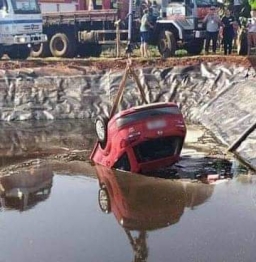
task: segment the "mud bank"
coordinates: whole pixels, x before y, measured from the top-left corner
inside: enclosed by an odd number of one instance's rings
[[[149,102],[172,101],[178,103],[187,121],[194,123],[200,123],[213,132],[218,139],[227,146],[233,143],[255,119],[254,115],[256,105],[253,98],[255,96],[254,69],[235,64],[230,65],[209,63],[199,63],[194,65],[163,68],[157,68],[153,66],[144,67],[136,70]],[[123,70],[94,70],[84,67],[62,70],[42,68],[38,67],[33,69],[15,69],[2,72],[2,77],[0,83],[0,120],[4,121],[31,120],[48,120],[93,118],[100,114],[108,114],[124,72]],[[123,108],[141,104],[139,92],[133,79],[128,79],[127,86],[122,104]],[[256,158],[253,139],[251,139],[249,145],[242,144],[238,151],[241,156],[253,166],[256,166]]]

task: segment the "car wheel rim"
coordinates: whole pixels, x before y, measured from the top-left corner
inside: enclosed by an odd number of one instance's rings
[[[96,130],[98,137],[100,140],[104,140],[105,138],[105,130],[104,125],[101,121],[97,121],[96,124]]]
[[[106,191],[107,190],[102,189],[101,191],[100,189],[99,196],[99,201],[100,207],[102,210],[103,211],[106,213],[110,212],[109,211],[109,200],[108,195]]]

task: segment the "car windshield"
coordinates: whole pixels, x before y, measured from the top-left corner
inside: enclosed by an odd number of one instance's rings
[[[19,14],[34,14],[39,13],[41,12],[37,0],[11,0],[13,7],[14,13]]]
[[[170,157],[175,155],[180,154],[182,148],[183,142],[183,138],[179,137],[164,137],[166,138],[161,138],[144,141],[144,142],[133,147],[136,158],[139,163],[147,162],[164,158]]]
[[[177,115],[181,114],[181,113],[178,107],[173,107],[167,106],[169,107],[163,107],[147,109],[147,110],[136,111],[130,114],[123,116],[122,116],[116,120],[117,125],[119,128],[132,123],[136,121],[139,121],[153,117],[159,116],[170,115]]]

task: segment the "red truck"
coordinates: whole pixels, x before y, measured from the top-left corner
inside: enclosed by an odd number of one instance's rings
[[[143,7],[142,1],[137,0],[133,2],[132,7],[129,9],[129,0],[39,0],[43,16],[43,31],[48,37],[48,42],[33,46],[32,56],[37,57],[56,56],[54,57],[97,56],[101,55],[102,45],[111,44],[115,44],[117,39],[116,28],[117,21],[120,21],[120,41],[126,43],[128,40],[128,21],[129,11],[132,10],[132,16],[133,20],[132,31],[133,42],[140,42],[139,25],[138,19],[141,17],[141,11]],[[150,44],[157,46],[161,55],[165,57],[174,56],[177,49],[184,49],[190,54],[197,55],[202,51],[204,42],[205,30],[202,20],[206,13],[209,7],[213,5],[217,6],[217,0],[175,0],[171,1],[167,0],[158,0],[159,10],[159,16],[154,23],[154,28],[151,33],[151,40]]]

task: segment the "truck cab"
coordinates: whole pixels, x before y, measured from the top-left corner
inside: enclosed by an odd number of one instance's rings
[[[158,45],[158,49],[162,56],[167,57],[173,56],[178,49],[184,49],[191,55],[196,55],[200,54],[203,48],[205,35],[205,28],[202,21],[211,6],[217,6],[217,0],[161,0],[163,1],[158,1],[161,7],[161,16],[157,19],[152,39],[155,39],[151,43]]]
[[[47,36],[42,33],[42,18],[40,8],[38,4],[37,0],[0,0],[0,21],[1,19],[0,28],[0,57],[6,54],[12,59],[26,59],[30,54],[30,50],[32,45],[47,41]]]

